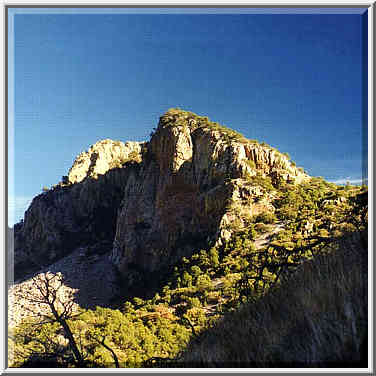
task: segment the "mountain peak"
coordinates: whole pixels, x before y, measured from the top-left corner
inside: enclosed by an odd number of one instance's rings
[[[175,171],[184,161],[194,157],[194,152],[201,153],[206,149],[211,158],[217,159],[219,155],[226,154],[231,159],[232,165],[236,164],[238,171],[234,176],[238,177],[244,174],[254,176],[258,172],[264,176],[269,176],[275,181],[282,179],[286,181],[298,183],[310,178],[302,168],[298,168],[287,153],[282,153],[264,142],[260,143],[256,140],[250,140],[234,130],[211,120],[205,116],[200,116],[192,112],[173,107],[161,116],[156,130],[151,139],[151,149],[163,170],[167,165]]]
[[[131,279],[143,273],[157,272],[208,243],[218,244],[227,240],[234,231],[247,227],[251,218],[263,212],[274,212],[273,202],[279,185],[289,183],[297,184],[311,178],[290,161],[288,156],[265,144],[250,140],[233,130],[194,113],[178,109],[171,109],[162,115],[150,142],[124,142],[107,139],[99,141],[76,158],[64,183],[35,198],[26,213],[24,223],[18,227],[15,236],[15,264],[28,265],[31,255],[39,260],[50,260],[58,258],[88,243],[106,242],[113,244],[108,256],[121,273]]]

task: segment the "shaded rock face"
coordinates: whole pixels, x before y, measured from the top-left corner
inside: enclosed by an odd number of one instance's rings
[[[124,275],[132,276],[134,271],[154,272],[198,250],[210,241],[220,243],[229,238],[232,232],[224,229],[237,215],[246,213],[248,217],[264,211],[274,211],[266,192],[253,184],[250,178],[258,173],[262,175],[300,182],[309,177],[293,167],[285,156],[269,148],[250,143],[245,140],[237,141],[224,138],[221,129],[214,129],[209,126],[203,126],[189,113],[182,111],[170,111],[161,118],[157,129],[150,142],[147,158],[143,161],[139,175],[134,179],[129,179],[126,184],[124,198],[119,212],[113,250],[110,257]],[[231,205],[238,207],[238,211],[230,210]],[[260,196],[265,196],[263,200],[253,200]],[[245,226],[242,220],[238,225]]]
[[[136,162],[128,162],[124,168],[116,168],[116,163],[108,164],[109,171],[105,171],[103,165],[97,165],[106,158],[100,155],[96,162],[88,170],[80,163],[83,159],[82,154],[74,162],[71,172],[70,179],[74,181],[72,176],[81,181],[74,184],[62,185],[35,197],[25,214],[24,221],[14,226],[14,253],[15,279],[19,278],[26,272],[52,262],[68,254],[75,248],[81,245],[93,244],[105,240],[112,242],[115,234],[117,211],[122,199],[127,179],[136,174],[138,169]],[[133,143],[133,150],[141,151],[139,144]],[[100,145],[106,144],[107,148],[111,144],[106,141]],[[100,176],[99,171],[105,173]],[[140,160],[140,152],[137,156]]]
[[[230,130],[189,112],[178,110],[170,110],[160,118],[158,126],[149,143],[123,142],[107,140],[99,141],[87,151],[77,157],[65,182],[54,189],[35,197],[26,213],[24,222],[15,226],[15,270],[21,271],[31,263],[47,264],[68,254],[77,247],[104,241],[114,242],[109,255],[110,259],[120,272],[132,283],[132,278],[159,271],[209,244],[220,244],[227,240],[235,230],[246,226],[249,218],[264,211],[273,211],[273,193],[259,186],[256,179],[269,178],[273,181],[283,180],[298,183],[310,178],[291,164],[286,156],[271,148],[250,141]]]

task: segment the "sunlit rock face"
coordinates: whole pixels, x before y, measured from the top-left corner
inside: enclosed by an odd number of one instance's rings
[[[134,160],[140,163],[141,159],[141,150],[143,143],[129,141],[125,143],[120,141],[115,141],[108,139],[102,140],[91,146],[88,151],[81,153],[75,160],[68,174],[68,181],[73,184],[81,181],[88,177],[96,178],[101,175],[114,168],[121,168],[127,161]]]
[[[287,157],[267,146],[252,143],[243,138],[232,137],[221,127],[212,126],[189,112],[178,110],[171,110],[162,116],[148,147],[147,157],[142,162],[139,175],[127,181],[121,208],[118,215],[115,239],[111,259],[124,275],[134,276],[135,271],[154,272],[207,245],[208,241],[214,244],[223,242],[231,236],[231,223],[237,216],[240,220],[239,226],[246,226],[246,221],[242,217],[249,218],[263,211],[275,211],[271,202],[274,196],[253,183],[251,178],[257,174],[261,176],[287,180],[292,183],[302,181],[309,178],[304,172],[292,166]]]
[[[149,143],[111,141],[107,139],[100,141],[78,156],[63,181],[47,191],[35,197],[25,215],[24,221],[15,226],[15,268],[22,271],[32,264],[46,264],[64,256],[79,246],[109,241],[114,245],[109,253],[110,259],[120,272],[131,281],[146,273],[157,272],[199,249],[226,241],[235,230],[246,226],[251,217],[265,211],[275,211],[272,203],[275,198],[275,192],[260,185],[258,179],[267,179],[275,184],[282,180],[294,184],[309,179],[308,175],[291,163],[287,157],[269,146],[248,140],[233,131],[187,111],[171,109],[162,116]]]

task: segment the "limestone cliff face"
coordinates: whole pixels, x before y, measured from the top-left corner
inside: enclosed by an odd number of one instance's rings
[[[80,154],[75,160],[69,172],[68,177],[69,183],[75,183],[80,182],[87,177],[91,177],[95,178],[104,174],[111,169],[116,168],[121,168],[126,161],[134,160],[140,163],[141,159],[141,150],[143,143],[129,141],[125,143],[107,139],[99,141],[88,149],[89,150]]]
[[[104,140],[91,147],[87,153],[80,154],[75,161],[70,171],[69,180],[66,184],[60,183],[50,190],[35,197],[25,214],[23,222],[15,225],[14,232],[15,236],[14,253],[15,276],[16,280],[22,273],[23,269],[27,270],[33,265],[44,265],[68,254],[75,248],[81,245],[93,244],[102,241],[113,242],[118,207],[123,197],[124,187],[129,178],[137,174],[138,166],[137,161],[141,160],[141,143],[121,143],[108,140]],[[120,159],[126,165],[121,168],[117,167]],[[131,162],[129,155],[132,151],[135,159]],[[99,156],[95,159],[91,156],[95,154]],[[109,158],[112,154],[114,161]]]
[[[236,220],[240,228],[246,226],[246,220],[263,211],[273,211],[274,207],[270,204],[273,193],[259,187],[256,180],[251,177],[278,179],[299,182],[309,178],[306,174],[292,166],[287,157],[269,147],[249,142],[234,132],[213,124],[188,112],[173,110],[161,117],[158,127],[150,142],[147,157],[142,163],[139,175],[135,178],[127,180],[121,209],[118,214],[116,233],[111,259],[125,275],[131,275],[135,271],[154,272],[184,256],[188,256],[209,241],[220,243],[229,238],[232,232],[231,225]]]
[[[149,143],[123,142],[107,140],[99,141],[87,151],[77,157],[66,179],[55,188],[36,197],[25,214],[25,222],[15,225],[15,268],[20,270],[32,260],[44,264],[63,256],[79,246],[105,241],[114,243],[109,258],[130,281],[133,277],[156,272],[208,244],[220,244],[230,237],[233,232],[247,226],[254,215],[264,211],[275,211],[272,203],[275,193],[271,184],[283,180],[292,183],[298,183],[310,178],[301,170],[293,166],[286,156],[269,146],[250,141],[233,131],[189,112],[178,110],[170,110],[160,118],[158,126]]]

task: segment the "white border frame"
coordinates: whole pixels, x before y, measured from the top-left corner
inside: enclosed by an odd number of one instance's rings
[[[250,3],[246,1],[239,0],[234,3],[208,1],[202,2],[197,0],[179,3],[172,0],[165,0],[162,6],[160,1],[155,0],[131,2],[112,0],[110,4],[104,4],[99,2],[84,0],[79,3],[72,1],[55,2],[46,0],[40,0],[37,4],[26,1],[21,2],[9,0],[4,5],[10,7],[14,6],[37,7],[59,6],[76,8],[80,6],[87,7],[106,6],[103,10],[112,6],[135,7],[177,6],[218,7],[258,7],[265,6],[265,8],[278,7],[308,7],[317,8],[321,6],[326,7],[367,7],[368,13],[368,168],[369,202],[369,220],[373,225],[373,139],[374,135],[373,128],[373,79],[373,58],[374,52],[373,45],[375,4],[368,1],[340,1],[336,0],[329,3],[324,1],[297,1],[286,2],[279,0]],[[26,368],[6,368],[7,360],[6,348],[7,316],[2,309],[1,313],[2,321],[1,333],[4,340],[4,352],[1,352],[0,368],[8,374],[31,373],[41,374],[60,373],[185,373],[285,373],[291,374],[300,373],[337,373],[344,374],[351,373],[360,374],[374,372],[373,366],[374,362],[372,350],[373,340],[373,252],[373,229],[369,227],[369,253],[368,266],[370,272],[368,282],[368,301],[369,327],[368,347],[369,363],[367,369],[349,368],[280,368],[251,369],[247,368],[240,369],[234,368],[218,368],[214,369],[198,368],[149,369],[143,368],[114,369],[110,368],[71,369],[41,368],[30,369]],[[7,123],[5,101],[7,88],[5,84],[8,78],[11,85],[11,79],[5,70],[7,66],[4,62],[8,55],[4,48],[8,45],[4,39],[8,36],[3,27],[2,50],[4,54],[2,61],[4,86],[2,105],[4,116],[4,128],[1,135],[4,147],[2,156],[1,171],[5,182],[7,181],[6,170],[6,158],[7,146],[6,131]],[[0,235],[5,244],[6,212],[6,186],[1,184],[1,203],[5,211],[0,221]],[[6,285],[0,295],[2,302],[6,302]],[[5,252],[3,252],[2,264],[4,271],[6,267],[5,258]],[[7,15],[5,7],[3,7],[3,21]],[[8,129],[8,136],[12,137],[12,131]],[[8,51],[13,47],[8,46]]]

